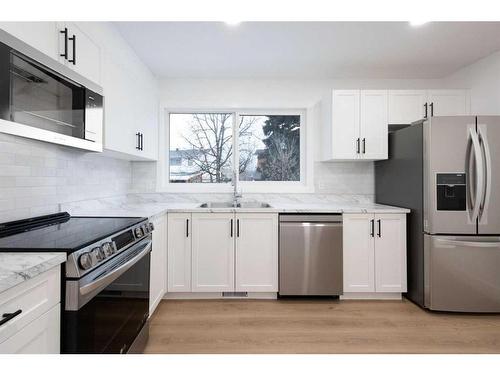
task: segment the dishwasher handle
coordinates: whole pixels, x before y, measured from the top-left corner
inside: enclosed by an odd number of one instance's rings
[[[279,219],[280,223],[343,223],[342,214],[304,214],[302,215],[280,215]]]

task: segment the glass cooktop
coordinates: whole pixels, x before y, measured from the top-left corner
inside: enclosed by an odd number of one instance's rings
[[[147,219],[138,217],[72,217],[66,213],[0,224],[0,252],[41,251],[63,251],[69,253],[80,249],[120,231],[132,226]]]

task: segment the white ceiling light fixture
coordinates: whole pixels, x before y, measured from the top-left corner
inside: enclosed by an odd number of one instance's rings
[[[242,22],[241,20],[233,19],[232,20],[228,20],[224,21],[225,24],[232,27],[237,26]]]

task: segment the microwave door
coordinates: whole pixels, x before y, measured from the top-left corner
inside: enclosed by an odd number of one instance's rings
[[[500,234],[500,116],[478,116],[477,120],[478,134],[480,138],[481,145],[481,149],[485,161],[484,166],[485,182],[484,193],[481,202],[481,209],[479,215],[478,234]]]
[[[441,117],[433,117],[424,124],[424,232],[434,234],[477,234],[476,226],[478,211],[475,201],[477,197],[476,191],[483,188],[477,185],[479,180],[477,175],[478,167],[482,171],[479,143],[475,127],[475,116],[445,116]]]

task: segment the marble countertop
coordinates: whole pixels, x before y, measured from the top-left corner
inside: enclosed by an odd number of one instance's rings
[[[199,208],[200,203],[193,202],[185,203],[176,203],[178,202],[165,203],[156,202],[154,203],[129,203],[123,204],[117,207],[97,208],[90,209],[85,207],[72,209],[70,214],[74,216],[117,216],[146,217],[153,219],[168,212],[208,212],[217,213],[236,212],[247,213],[251,212],[302,213],[410,213],[409,209],[370,203],[280,203],[266,202],[272,206],[269,208]]]
[[[0,293],[36,276],[66,261],[66,253],[51,253],[32,253],[20,252],[12,253],[6,252],[4,253],[0,252]]]

